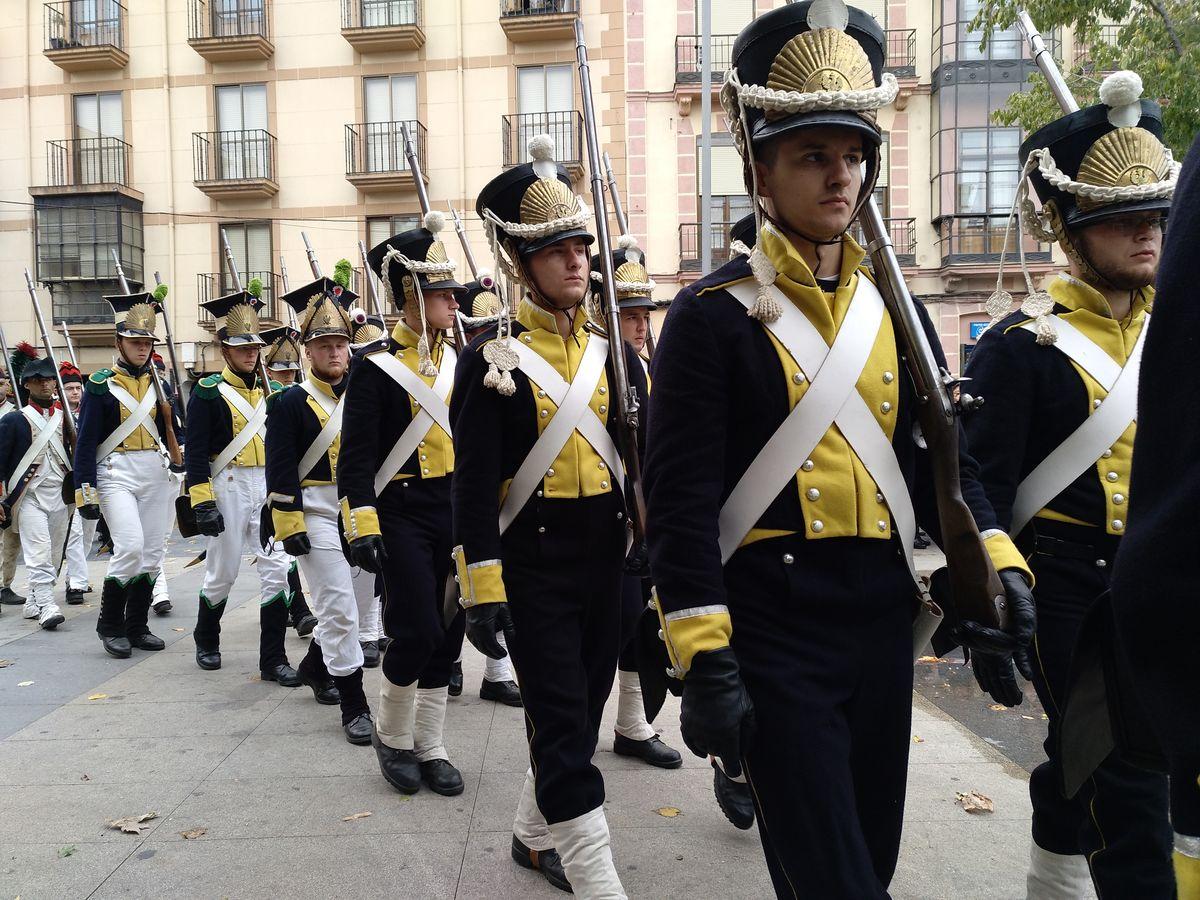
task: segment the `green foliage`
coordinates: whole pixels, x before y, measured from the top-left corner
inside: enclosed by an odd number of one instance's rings
[[[333,277],[333,281],[339,285],[345,290],[349,291],[353,272],[353,267],[351,263],[348,259],[343,258],[338,260],[335,266]]]
[[[249,294],[256,298],[261,298],[263,288],[263,284],[261,279],[257,277],[253,277],[250,281],[246,289]]]
[[[154,299],[158,301],[165,299],[169,291],[168,285],[164,283],[160,283],[155,289],[153,293]]]
[[[1144,98],[1157,100],[1163,107],[1166,143],[1181,160],[1200,127],[1200,24],[1200,5],[1193,0],[990,0],[970,25],[986,37],[993,30],[1013,27],[1019,10],[1025,8],[1044,35],[1056,27],[1073,29],[1075,46],[1090,48],[1064,76],[1081,106],[1098,102],[1098,88],[1105,74],[1122,68],[1138,72],[1145,84]],[[993,115],[999,125],[1019,125],[1029,133],[1063,114],[1039,72],[1030,77],[1030,91],[1014,94],[1006,106]],[[1125,22],[1116,35],[1101,39],[1101,27],[1113,22]]]

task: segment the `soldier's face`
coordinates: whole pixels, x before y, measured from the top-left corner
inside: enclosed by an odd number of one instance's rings
[[[284,385],[290,385],[294,383],[296,378],[296,370],[286,369],[284,370],[272,370],[271,377],[275,380]]]
[[[149,338],[119,338],[117,342],[117,348],[120,354],[132,367],[139,368],[144,365],[149,358],[153,350],[153,340]]]
[[[575,237],[552,244],[535,252],[525,259],[525,264],[537,290],[549,303],[561,309],[566,309],[576,305],[582,301],[587,290],[590,267],[590,255],[588,246],[583,238]]]
[[[329,383],[337,383],[346,373],[349,362],[349,342],[347,338],[337,335],[326,335],[313,339],[305,344],[305,351],[314,374],[319,378]]]
[[[648,334],[650,314],[647,308],[621,310],[620,315],[621,329],[623,339],[632,345],[639,353],[645,346]]]
[[[260,349],[258,345],[242,345],[240,346],[224,346],[223,351],[226,361],[234,372],[244,375],[248,375],[252,373],[257,365]]]
[[[451,290],[424,291],[425,311],[428,327],[436,331],[443,331],[452,328],[455,322],[455,314],[459,307],[455,292]]]
[[[755,161],[760,196],[769,201],[774,218],[790,230],[821,240],[832,240],[845,231],[850,224],[863,179],[864,143],[858,133],[850,128],[831,126],[801,130],[776,138],[766,147],[762,159]]]
[[[56,380],[52,378],[42,378],[31,378],[26,381],[25,385],[31,399],[40,406],[46,407],[55,399],[56,389]]]
[[[69,405],[72,410],[77,410],[80,404],[83,390],[82,384],[76,382],[72,382],[64,385]]]
[[[1082,250],[1095,269],[1116,289],[1131,291],[1153,284],[1160,260],[1163,235],[1163,214],[1156,212],[1144,212],[1105,219],[1080,231]]]

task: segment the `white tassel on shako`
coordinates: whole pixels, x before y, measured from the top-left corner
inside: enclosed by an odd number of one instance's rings
[[[502,302],[497,327],[497,335],[495,339],[486,343],[482,350],[483,359],[489,364],[483,380],[484,386],[495,390],[503,396],[510,397],[515,394],[516,385],[511,373],[519,364],[519,356],[509,345],[511,330],[510,310],[507,303]],[[506,261],[497,233],[499,227],[494,217],[490,218],[485,215],[484,227],[494,259],[510,280],[516,280],[516,272],[510,261]]]
[[[415,272],[413,276],[419,308],[421,324],[421,335],[417,345],[418,357],[418,374],[427,377],[437,377],[439,370],[433,362],[429,340],[425,304],[419,276]],[[425,214],[423,221],[424,228],[436,236],[440,232],[444,229],[446,222],[444,214],[437,210],[431,210]]]

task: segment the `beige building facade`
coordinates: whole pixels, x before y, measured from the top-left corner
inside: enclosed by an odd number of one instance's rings
[[[210,323],[198,303],[233,289],[218,237],[223,227],[242,276],[262,279],[267,320],[284,324],[283,274],[294,288],[311,278],[301,233],[308,237],[326,273],[344,256],[357,266],[355,290],[366,293],[359,250],[418,222],[417,183],[403,155],[403,133],[413,135],[433,207],[461,211],[474,256],[482,266],[493,267],[473,205],[480,188],[505,166],[524,161],[528,138],[549,132],[583,193],[589,190],[572,27],[581,18],[588,43],[603,147],[611,156],[633,232],[642,243],[662,302],[699,275],[700,241],[710,241],[715,265],[728,258],[728,225],[749,210],[736,158],[713,92],[712,233],[700,235],[700,58],[695,0],[13,0],[0,26],[0,317],[10,344],[35,336],[21,269],[29,266],[56,321],[67,320],[85,370],[111,363],[111,319],[102,295],[117,292],[110,252],[116,249],[132,282],[153,288],[156,273],[171,287],[167,302],[184,365],[197,374],[220,368]],[[989,116],[1032,70],[1015,35],[997,35],[986,55],[965,27],[981,0],[873,0],[868,4],[888,33],[888,66],[903,86],[898,103],[881,116],[887,163],[878,194],[914,293],[931,305],[953,370],[958,368],[982,321],[982,301],[992,289],[1016,176],[1020,131],[989,125]],[[714,0],[712,58],[717,87],[739,28],[779,1]],[[1049,248],[1026,243],[1037,272],[1056,266]],[[453,233],[443,235],[454,258],[464,259]]]

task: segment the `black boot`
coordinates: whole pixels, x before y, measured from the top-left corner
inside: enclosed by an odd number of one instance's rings
[[[126,636],[130,643],[131,647],[146,651],[158,651],[165,649],[165,642],[151,633],[148,627],[148,616],[152,597],[153,583],[148,575],[143,574],[136,577],[129,583],[124,624]]]
[[[666,769],[681,768],[682,758],[680,752],[666,745],[656,734],[645,740],[634,740],[615,732],[613,749],[616,754],[640,759],[653,766]]]
[[[306,637],[312,633],[318,621],[307,604],[301,583],[297,565],[294,561],[289,568],[288,577],[288,587],[291,597],[289,612],[291,624],[296,630],[299,637]]]
[[[225,597],[213,605],[202,591],[200,594],[197,625],[193,633],[196,646],[196,660],[201,669],[216,670],[221,668],[221,657],[219,646],[221,628],[220,621],[226,606]]]
[[[340,701],[340,694],[324,663],[319,643],[314,639],[310,644],[306,655],[297,668],[297,675],[303,685],[310,687],[317,702],[323,705],[337,705]]]
[[[24,605],[26,598],[16,593],[9,587],[5,587],[0,590],[0,604],[7,605]]]
[[[573,890],[565,874],[565,868],[555,848],[542,851],[535,851],[527,847],[514,835],[512,839],[511,855],[516,863],[524,868],[540,871],[551,885],[561,890],[573,893]]]
[[[80,589],[67,588],[66,593],[66,603],[69,605],[82,605],[84,602],[84,591]]]
[[[514,707],[522,707],[523,703],[519,689],[516,683],[510,680],[495,682],[484,680],[481,684],[479,695],[481,699],[487,700]]]
[[[125,626],[128,585],[122,585],[117,578],[106,578],[102,587],[100,612],[97,623],[97,632],[100,637],[105,651],[113,657],[122,659],[131,657],[131,644],[126,635]]]
[[[342,726],[348,742],[357,745],[371,744],[374,725],[370,710],[363,687],[363,679],[362,668],[348,675],[333,678],[340,696]]]
[[[296,672],[289,664],[284,647],[284,641],[287,625],[287,608],[283,591],[260,607],[260,675],[265,680],[278,682],[282,686],[293,687],[301,685],[301,681]]]
[[[364,659],[363,667],[370,669],[379,667],[381,660],[381,656],[377,640],[359,642],[361,647]]]
[[[452,670],[448,685],[448,695],[452,697],[456,697],[461,695],[463,687],[463,676],[461,660],[452,663]]]

